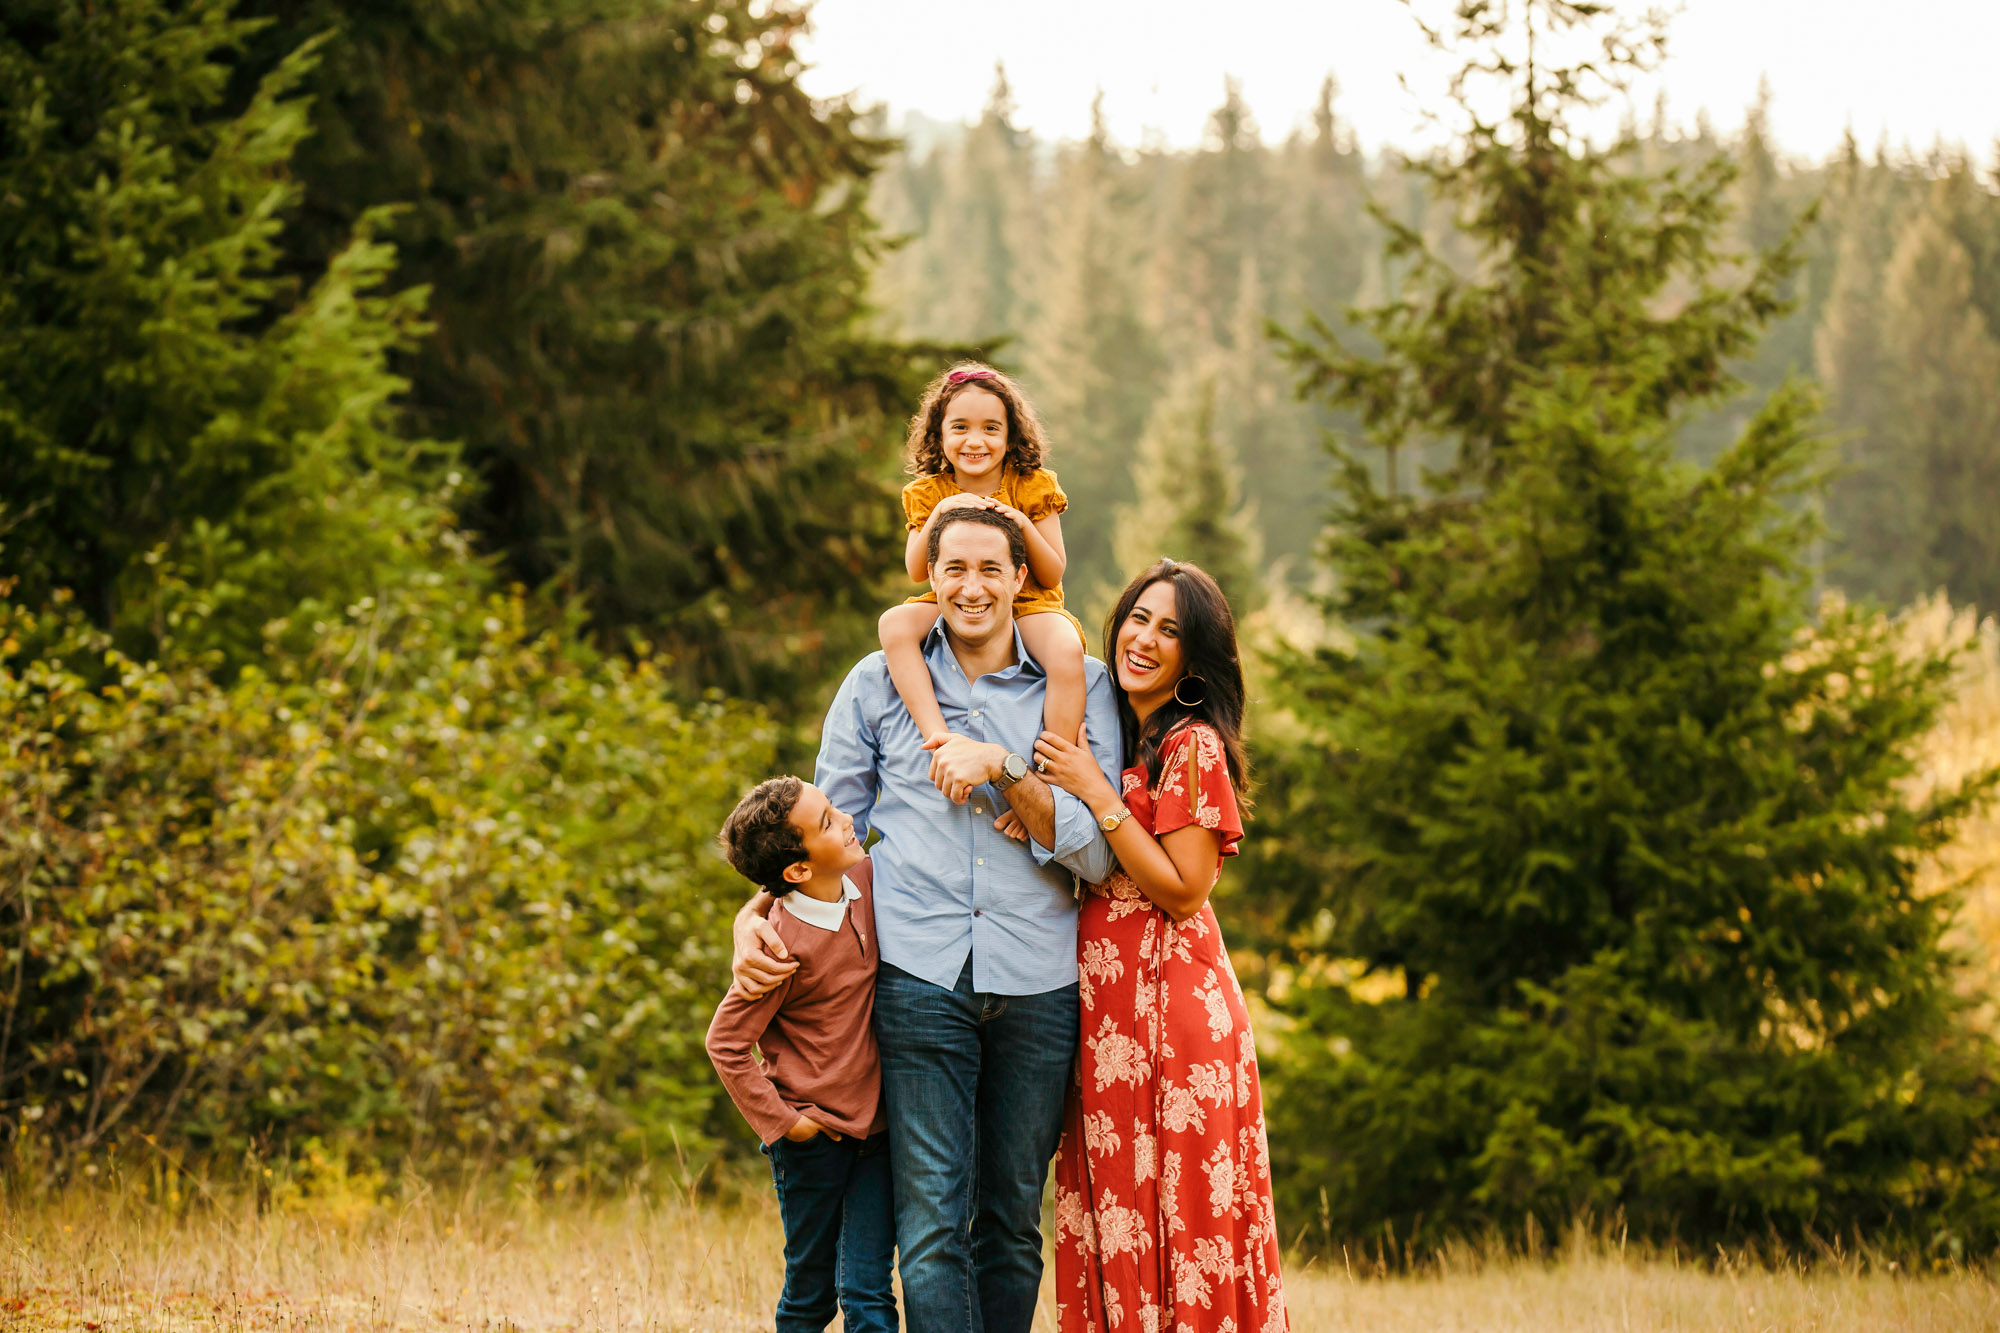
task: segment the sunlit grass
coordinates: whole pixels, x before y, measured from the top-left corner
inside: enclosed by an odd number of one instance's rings
[[[279,1202],[188,1187],[177,1206],[143,1188],[120,1188],[114,1184],[6,1196],[0,1224],[0,1326],[22,1330],[354,1333],[408,1330],[745,1331],[767,1329],[782,1275],[779,1223],[769,1197],[753,1189],[737,1203],[647,1199],[580,1202],[517,1194],[451,1197],[416,1186],[402,1199],[359,1210],[338,1199]],[[1611,1238],[1578,1237],[1550,1257],[1460,1253],[1434,1255],[1403,1276],[1383,1276],[1341,1261],[1292,1262],[1288,1282],[1295,1330],[1382,1333],[1423,1330],[1559,1333],[1564,1330],[1816,1330],[1989,1330],[2000,1326],[2000,1288],[1979,1269],[1909,1276],[1884,1263],[1830,1254],[1805,1263],[1706,1262],[1626,1251]],[[1052,1331],[1052,1301],[1045,1299],[1035,1328]]]

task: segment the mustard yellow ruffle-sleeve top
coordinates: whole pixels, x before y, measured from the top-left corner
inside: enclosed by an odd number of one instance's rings
[[[1000,488],[992,497],[1024,513],[1032,523],[1064,512],[1069,504],[1054,471],[1039,468],[1026,474],[1009,468],[1004,471]],[[948,473],[920,477],[903,487],[902,498],[908,530],[920,531],[937,505],[948,497],[964,493]],[[1066,615],[1062,587],[1044,588],[1031,571],[1013,606],[1015,616],[1052,612]],[[928,591],[910,602],[933,602],[936,596]]]

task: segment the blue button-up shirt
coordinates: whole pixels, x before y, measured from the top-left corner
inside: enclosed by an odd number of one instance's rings
[[[1115,858],[1087,806],[1071,794],[1054,788],[1054,849],[1011,841],[992,826],[1008,804],[990,784],[975,788],[964,805],[954,805],[930,782],[930,754],[890,678],[884,654],[875,652],[856,665],[842,683],[825,721],[814,782],[837,808],[855,818],[857,837],[878,830],[882,839],[873,851],[875,917],[882,960],[949,990],[971,956],[975,991],[1011,995],[1039,994],[1077,981],[1076,909],[1071,872],[1094,884],[1108,876]],[[1003,745],[1031,760],[1041,730],[1046,677],[1015,631],[1016,665],[967,681],[938,623],[923,647],[944,720],[955,733]],[[1086,729],[1092,752],[1116,789],[1120,736],[1115,703],[1104,664],[1086,658]]]

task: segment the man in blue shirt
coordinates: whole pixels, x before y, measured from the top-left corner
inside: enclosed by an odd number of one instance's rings
[[[1026,543],[1013,523],[993,510],[963,506],[939,517],[929,537],[928,563],[941,614],[924,651],[952,739],[928,753],[878,651],[850,671],[826,716],[815,781],[833,805],[882,838],[873,851],[876,920],[882,958],[875,1008],[895,1188],[899,1261],[910,1333],[1029,1333],[1041,1277],[1040,1204],[1078,1041],[1075,876],[1097,883],[1114,863],[1104,835],[1083,802],[1040,781],[1028,761],[1040,730],[1046,678],[1015,630],[1011,604],[1026,575]],[[754,995],[792,968],[762,917],[768,906],[762,894],[737,916],[734,969],[738,983]],[[1115,783],[1120,729],[1104,664],[1086,659],[1086,734],[1094,755]],[[1003,799],[1031,835],[1025,847],[999,833]]]

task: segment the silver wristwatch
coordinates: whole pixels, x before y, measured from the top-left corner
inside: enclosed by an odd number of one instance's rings
[[[992,781],[996,790],[1004,791],[1025,777],[1028,771],[1028,761],[1018,753],[1008,752],[1002,761],[1000,774]]]

